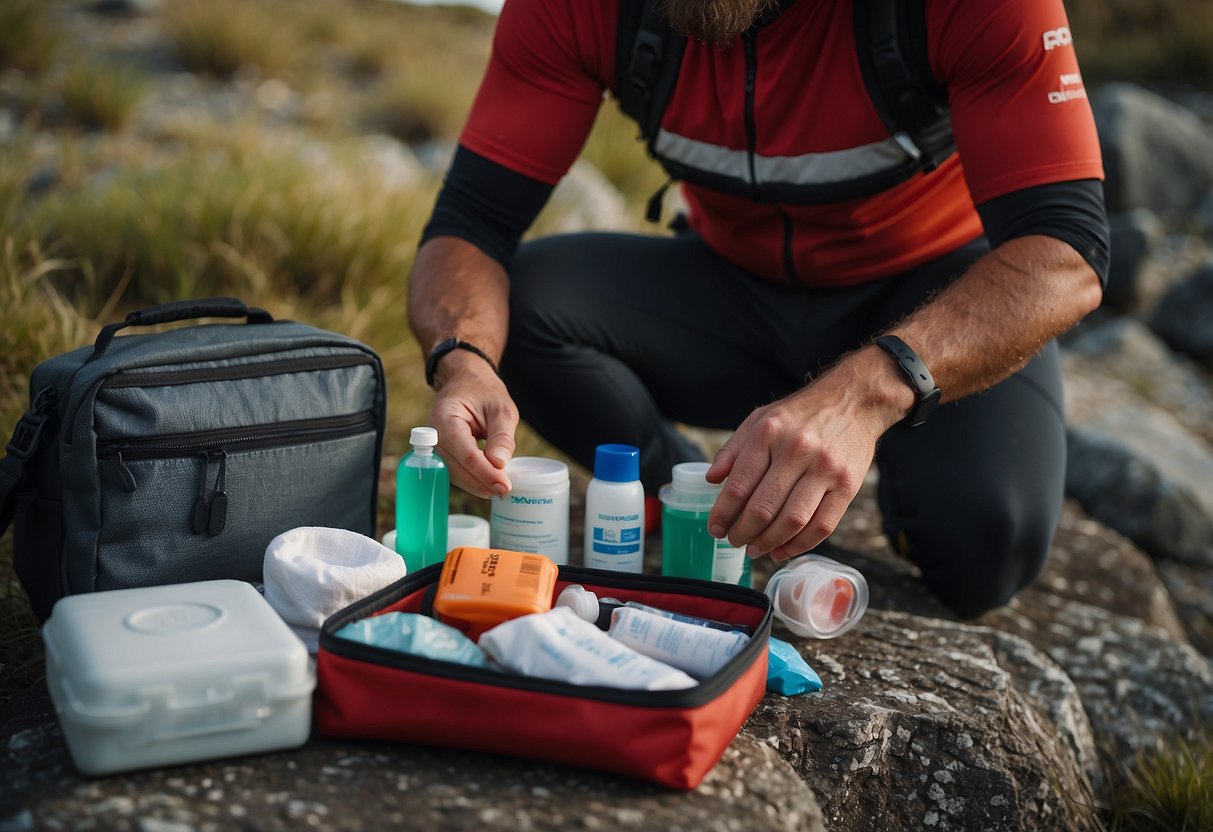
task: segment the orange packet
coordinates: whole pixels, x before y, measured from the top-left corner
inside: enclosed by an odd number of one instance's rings
[[[499,549],[472,547],[457,547],[446,556],[433,602],[433,610],[442,621],[475,636],[506,620],[551,609],[558,568],[555,562],[543,555]]]

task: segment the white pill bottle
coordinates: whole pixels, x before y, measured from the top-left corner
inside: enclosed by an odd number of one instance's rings
[[[492,548],[541,554],[561,565],[568,564],[569,510],[569,474],[567,465],[557,460],[538,457],[517,457],[508,462],[505,471],[511,482],[512,490],[502,497],[494,496],[491,501],[490,526],[490,544]]]
[[[617,444],[603,444],[596,447],[593,478],[587,487],[585,509],[584,550],[584,566],[634,573],[642,573],[644,548],[644,491],[639,479],[639,449],[631,445]]]

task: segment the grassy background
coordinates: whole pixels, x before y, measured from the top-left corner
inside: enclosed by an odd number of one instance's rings
[[[28,373],[38,361],[92,341],[100,326],[133,308],[180,297],[231,294],[287,317],[349,334],[372,345],[385,360],[389,393],[388,454],[399,454],[409,425],[424,423],[430,400],[404,308],[411,259],[440,181],[438,172],[400,178],[384,175],[392,138],[416,145],[455,138],[488,55],[493,19],[463,8],[418,8],[375,0],[163,0],[150,15],[129,19],[87,14],[68,0],[2,0],[0,15],[0,151],[0,430],[8,431],[26,406]],[[1213,4],[1202,0],[1070,0],[1071,26],[1088,81],[1126,79],[1213,89]],[[1110,821],[1115,830],[1213,828],[1213,781],[1207,749],[1183,746],[1166,755],[1143,755]],[[605,107],[583,153],[623,194],[639,229],[642,203],[664,180],[635,140],[636,130],[611,106]],[[11,535],[0,540],[0,701],[37,680],[43,669],[36,625],[11,572]],[[552,453],[525,429],[519,437],[522,453]],[[539,219],[538,232],[559,222],[549,214]]]

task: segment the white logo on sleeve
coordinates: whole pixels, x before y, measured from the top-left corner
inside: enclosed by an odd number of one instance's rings
[[[1068,46],[1072,45],[1072,37],[1071,32],[1068,27],[1062,27],[1055,29],[1043,32],[1043,46],[1045,51],[1048,52],[1056,48]]]
[[[1077,73],[1067,73],[1059,76],[1059,88],[1048,92],[1048,100],[1050,104],[1063,104],[1070,101],[1086,99],[1087,95],[1081,75]]]

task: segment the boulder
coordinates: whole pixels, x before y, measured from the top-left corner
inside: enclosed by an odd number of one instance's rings
[[[995,829],[1072,830],[1084,823],[1079,805],[1090,805],[1094,797],[1086,771],[1097,771],[1094,743],[1076,688],[1053,663],[1023,640],[985,628],[894,612],[872,611],[859,629],[828,642],[795,642],[826,682],[823,692],[805,697],[766,697],[747,722],[746,730],[776,747],[814,789],[830,828],[877,830],[933,829],[944,830]]]
[[[534,830],[599,829],[824,832],[823,820],[813,793],[771,747],[745,734],[739,735],[697,791],[683,793],[609,775],[519,759],[407,745],[313,739],[298,750],[85,779],[74,771],[43,685],[12,702],[13,717],[0,721],[0,737],[7,739],[7,752],[0,773],[0,827],[7,831],[40,828],[174,830],[238,828],[269,830],[378,830],[388,828],[464,830]]]
[[[1066,492],[1077,499],[1091,515],[1124,534],[1153,556],[1213,566],[1213,521],[1196,494],[1150,459],[1136,452],[1119,438],[1079,428],[1068,431],[1067,477]]]
[[[1209,259],[1184,280],[1172,287],[1160,300],[1149,321],[1150,328],[1173,348],[1197,360],[1207,368],[1213,371],[1213,259]]]
[[[1192,360],[1171,351],[1161,339],[1137,319],[1125,317],[1094,325],[1083,324],[1066,343],[1064,357],[1068,415],[1072,424],[1089,425],[1098,420],[1101,412],[1128,402],[1165,411],[1191,433],[1213,446],[1213,380]]]
[[[1133,84],[1116,83],[1103,86],[1091,98],[1103,155],[1106,174],[1105,190],[1109,212],[1114,214],[1136,208],[1146,208],[1169,219],[1192,209],[1206,196],[1213,184],[1213,131],[1189,110]]]
[[[1144,284],[1150,283],[1156,268],[1156,253],[1165,241],[1166,231],[1157,216],[1147,209],[1138,209],[1110,216],[1111,256],[1102,308],[1123,312],[1131,311],[1139,307]]]

